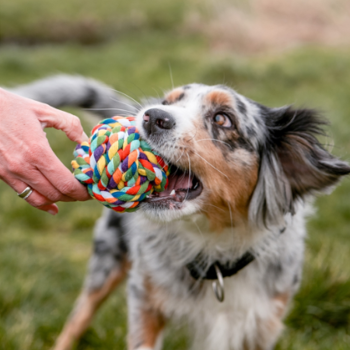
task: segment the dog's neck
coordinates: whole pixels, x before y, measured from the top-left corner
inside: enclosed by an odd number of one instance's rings
[[[147,235],[147,231],[152,235],[156,235],[159,240],[165,242],[171,240],[173,247],[179,245],[178,252],[174,253],[178,259],[189,262],[193,260],[198,254],[202,254],[205,258],[206,262],[208,266],[217,261],[223,264],[237,260],[249,251],[259,255],[260,247],[265,247],[268,242],[276,240],[282,227],[278,227],[271,229],[253,229],[246,225],[225,228],[219,232],[212,232],[209,220],[203,214],[197,214],[185,217],[181,219],[166,223],[155,222],[148,219],[140,212],[138,221],[140,236]],[[186,247],[186,249],[180,248],[181,247]]]

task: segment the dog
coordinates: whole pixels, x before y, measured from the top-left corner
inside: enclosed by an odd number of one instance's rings
[[[315,195],[332,189],[342,177],[350,173],[349,164],[331,155],[316,138],[323,135],[325,123],[317,111],[310,109],[298,109],[291,107],[270,108],[246,98],[225,85],[208,86],[201,84],[189,84],[172,90],[161,100],[154,99],[142,105],[138,105],[100,83],[83,77],[58,76],[13,89],[17,93],[59,107],[65,105],[74,105],[95,110],[105,117],[122,113],[136,116],[137,127],[142,138],[169,163],[172,169],[166,191],[148,197],[135,214],[121,214],[105,209],[95,228],[93,249],[84,286],[73,311],[55,345],[55,350],[68,350],[83,333],[100,305],[124,279],[128,276],[128,350],[161,349],[163,329],[169,319],[186,320],[193,329],[193,349],[272,350],[283,328],[283,320],[291,300],[298,289],[301,281],[305,234],[305,221]]]

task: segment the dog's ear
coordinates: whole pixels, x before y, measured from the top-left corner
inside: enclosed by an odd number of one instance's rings
[[[310,194],[323,191],[336,184],[340,177],[350,173],[349,165],[335,157],[323,148],[316,136],[324,135],[323,127],[326,123],[319,116],[316,111],[308,109],[293,109],[289,107],[275,109],[262,108],[263,115],[266,127],[266,138],[260,150],[260,162],[259,179],[250,204],[250,221],[259,225],[268,226],[279,223],[285,213],[289,212],[293,214],[296,201]]]

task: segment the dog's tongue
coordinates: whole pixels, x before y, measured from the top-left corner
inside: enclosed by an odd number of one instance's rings
[[[162,197],[170,196],[170,195],[173,190],[177,190],[181,189],[186,190],[192,187],[192,183],[193,177],[192,175],[190,178],[189,173],[177,173],[173,174],[170,174],[168,178],[168,186],[166,190],[162,192],[159,193],[159,196]]]

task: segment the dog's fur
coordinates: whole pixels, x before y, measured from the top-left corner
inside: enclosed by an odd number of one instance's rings
[[[94,247],[84,287],[74,310],[56,344],[55,350],[68,350],[85,330],[98,307],[128,274],[129,333],[127,346],[131,350],[161,349],[163,329],[167,320],[186,318],[193,327],[194,338],[193,347],[198,349],[272,350],[282,329],[282,321],[292,297],[298,289],[301,278],[305,232],[305,219],[309,198],[332,187],[343,176],[350,172],[350,166],[327,152],[315,137],[322,134],[323,122],[316,111],[289,107],[269,108],[252,101],[223,85],[211,86],[192,84],[175,89],[166,95],[163,101],[152,101],[152,105],[142,106],[133,105],[103,85],[80,77],[60,76],[18,88],[14,92],[45,102],[57,107],[70,104],[93,108],[107,108],[99,111],[105,117],[118,114],[135,114],[141,136],[169,162],[196,175],[203,187],[201,194],[192,200],[143,203],[140,211],[132,214],[119,214],[107,209],[97,223],[94,236]],[[186,266],[200,253],[208,267],[216,261],[224,264],[237,259],[249,250],[256,259],[234,276],[225,278],[225,301],[220,303],[215,299],[210,280],[193,280]],[[176,124],[170,129],[145,129],[144,113],[154,108],[169,113]],[[215,118],[219,113],[227,125],[217,125]]]

